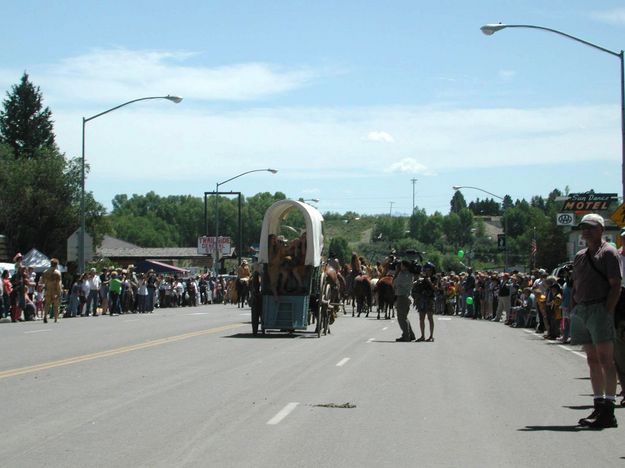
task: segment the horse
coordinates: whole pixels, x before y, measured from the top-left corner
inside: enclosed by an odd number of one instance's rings
[[[384,312],[385,319],[389,319],[395,316],[394,308],[395,296],[393,286],[393,277],[388,275],[380,278],[377,282],[375,290],[378,302],[377,312],[378,311],[377,319],[379,320],[381,311]]]
[[[249,292],[250,288],[249,283],[249,277],[242,278],[237,278],[236,281],[237,305],[239,309],[245,307],[246,303],[249,303]]]
[[[226,291],[225,295],[224,296],[224,304],[228,303],[233,304],[237,303],[237,295],[236,280],[232,279],[227,282]]]
[[[367,275],[361,274],[354,278],[352,291],[354,300],[356,304],[356,309],[358,313],[358,318],[362,312],[366,312],[366,317],[368,317],[371,309],[372,299],[372,290],[370,278]],[[354,315],[354,309],[352,306],[352,318]]]

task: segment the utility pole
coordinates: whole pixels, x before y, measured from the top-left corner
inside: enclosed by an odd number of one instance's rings
[[[390,203],[390,210],[389,214],[392,218],[392,208],[394,203],[392,200]]]
[[[415,178],[413,178],[411,179],[412,185],[412,213],[410,214],[414,214],[415,204],[415,183],[419,180]]]

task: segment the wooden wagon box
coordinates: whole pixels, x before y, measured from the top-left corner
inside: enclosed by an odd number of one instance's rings
[[[276,301],[272,295],[264,295],[262,309],[262,323],[264,329],[297,330],[306,330],[308,324],[309,302],[310,298],[308,295],[280,296]]]

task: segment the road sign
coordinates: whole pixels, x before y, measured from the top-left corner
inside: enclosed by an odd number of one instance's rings
[[[562,226],[574,226],[575,224],[575,215],[576,214],[568,212],[570,213],[558,213],[556,216],[557,225]]]
[[[561,211],[568,211],[581,212],[586,211],[604,211],[608,210],[610,205],[617,200],[618,195],[614,193],[601,193],[587,192],[585,193],[579,193],[569,194],[563,204]]]
[[[215,236],[202,236],[198,237],[198,241],[197,250],[198,254],[213,255],[215,254]],[[218,244],[220,255],[230,255],[231,251],[231,237],[224,237],[220,236],[218,240]]]
[[[616,224],[620,227],[624,227],[625,225],[625,203],[622,203],[614,212],[610,217],[615,223]]]

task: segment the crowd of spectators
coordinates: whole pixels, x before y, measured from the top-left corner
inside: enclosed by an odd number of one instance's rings
[[[94,268],[81,275],[65,276],[62,303],[62,313],[64,318],[94,316],[107,314],[111,316],[130,313],[151,313],[156,308],[164,308],[190,306],[224,302],[228,285],[222,276],[218,277],[207,274],[189,276],[184,278],[173,274],[158,274],[152,270],[145,273],[136,272],[132,265],[127,268],[102,268],[99,272]],[[0,318],[11,318],[12,322],[35,320],[44,317],[44,287],[41,283],[41,274],[21,265],[16,255],[15,273],[11,275],[8,269],[3,271],[0,286]]]
[[[470,268],[461,273],[436,274],[432,279],[434,286],[434,313],[461,316],[474,319],[501,321],[512,327],[532,327],[549,339],[559,339],[565,343],[569,341],[569,315],[572,285],[571,270],[567,267],[560,269],[558,276],[549,276],[543,268],[528,273],[512,272],[474,271]],[[223,302],[226,298],[228,286],[223,278],[205,274],[183,278],[172,274],[158,274],[151,270],[145,273],[137,273],[132,265],[127,268],[104,268],[98,272],[94,267],[84,274],[66,278],[62,301],[64,317],[93,316],[107,314],[111,316],[129,313],[150,313],[156,308],[180,307]],[[0,311],[0,318],[10,317],[15,322],[43,317],[43,290],[38,275],[33,270],[16,263],[16,270],[12,277],[7,269],[2,273]]]
[[[537,269],[528,274],[515,271],[509,273],[505,272],[479,271],[475,272],[470,268],[461,273],[437,274],[434,280],[434,306],[436,314],[456,315],[478,320],[502,321],[512,327],[531,327],[548,339],[559,339],[567,344],[570,339],[570,309],[572,286],[571,267],[565,266],[558,271],[557,276],[551,276],[543,269]]]

